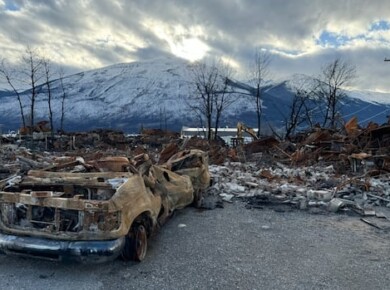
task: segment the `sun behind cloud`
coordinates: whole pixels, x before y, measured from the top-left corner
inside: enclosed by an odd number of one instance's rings
[[[169,23],[165,23],[154,19],[147,19],[143,21],[143,26],[152,32],[156,36],[167,43],[171,53],[178,57],[186,59],[190,61],[196,61],[202,59],[211,48],[203,41],[201,39],[206,37],[206,34],[203,28],[197,25],[188,27],[180,24],[173,25]]]
[[[195,61],[202,59],[209,50],[209,48],[205,43],[200,40],[196,38],[188,38],[190,39],[185,39],[178,43],[170,43],[171,52],[175,55],[182,58],[186,59],[192,62]]]

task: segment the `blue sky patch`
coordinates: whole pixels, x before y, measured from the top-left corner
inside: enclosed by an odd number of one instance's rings
[[[369,30],[370,31],[383,31],[390,30],[390,22],[388,21],[382,20],[377,22],[376,22],[372,24]]]
[[[327,31],[323,31],[319,37],[316,41],[316,44],[325,47],[329,47],[338,48],[345,45],[354,40],[361,39],[367,40],[368,41],[372,39],[365,33],[360,34],[353,37],[348,36]],[[390,22],[388,21],[382,20],[380,21],[373,22],[367,32],[384,31],[390,30]],[[385,38],[380,40],[385,41]]]
[[[316,41],[316,44],[323,46],[339,47],[345,45],[348,41],[352,40],[350,38],[344,35],[342,35],[326,31],[323,31],[320,36]]]
[[[16,11],[20,10],[19,6],[12,0],[5,0],[5,10],[12,11]]]

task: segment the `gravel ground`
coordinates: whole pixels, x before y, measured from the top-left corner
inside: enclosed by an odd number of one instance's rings
[[[390,289],[390,231],[377,229],[362,222],[358,217],[330,214],[310,214],[300,211],[275,211],[271,209],[246,209],[241,201],[225,205],[224,209],[205,211],[188,208],[178,212],[150,242],[147,257],[142,263],[126,263],[119,260],[107,264],[93,265],[67,264],[0,255],[0,289]]]

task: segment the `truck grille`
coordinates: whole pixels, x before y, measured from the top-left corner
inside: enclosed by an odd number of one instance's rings
[[[66,210],[57,208],[45,207],[31,205],[7,203],[3,203],[0,208],[1,212],[1,218],[4,225],[9,228],[22,229],[27,229],[31,228],[38,230],[53,232],[78,232],[82,230],[80,223],[82,213],[76,210]]]

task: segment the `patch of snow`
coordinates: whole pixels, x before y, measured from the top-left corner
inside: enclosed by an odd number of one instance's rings
[[[390,93],[384,93],[368,91],[361,91],[354,90],[350,91],[347,91],[348,96],[352,98],[359,99],[370,103],[389,104],[390,104]]]

